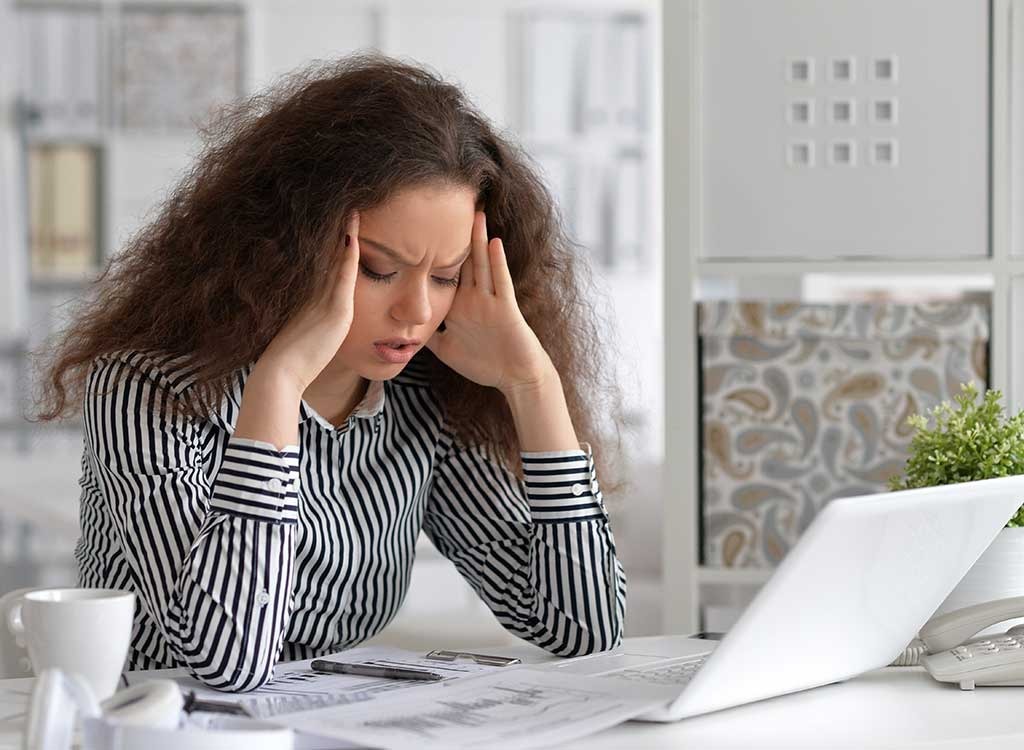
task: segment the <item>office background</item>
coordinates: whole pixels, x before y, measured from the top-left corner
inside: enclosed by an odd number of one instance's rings
[[[1024,255],[1020,104],[1024,90],[1024,3],[1020,0],[585,0],[416,3],[412,0],[80,3],[0,0],[0,589],[73,583],[81,430],[76,423],[39,429],[21,419],[33,386],[25,355],[63,325],[98,269],[145,220],[198,148],[197,127],[217,105],[256,92],[309,61],[369,48],[423,62],[462,84],[480,107],[533,153],[581,250],[591,259],[617,352],[609,356],[627,397],[628,423],[621,462],[630,483],[607,501],[630,584],[627,635],[728,627],[824,503],[835,497],[877,491],[900,466],[909,440],[903,417],[947,399],[964,379],[1002,387],[1014,409],[1024,402],[1024,350],[1011,335],[1024,293]],[[406,606],[381,640],[442,645],[501,643],[505,636],[452,568],[423,540]]]
[[[611,498],[625,558],[633,547],[634,631],[654,632],[659,628],[657,554],[640,540],[656,535],[657,511],[637,513],[642,504],[654,502],[662,453],[660,289],[657,184],[657,5],[652,2],[563,4],[553,8],[539,3],[264,1],[233,3],[12,3],[3,0],[0,9],[3,130],[0,320],[0,589],[73,582],[81,431],[76,423],[40,430],[19,419],[33,386],[25,355],[65,322],[96,271],[145,220],[200,146],[197,128],[216,106],[264,89],[280,76],[315,61],[369,48],[424,63],[461,84],[487,115],[528,147],[554,191],[579,243],[592,258],[602,308],[623,332],[618,355],[609,357],[625,388],[629,422],[623,458],[628,475],[640,478],[629,497]],[[384,638],[407,641],[425,632],[443,633],[442,645],[505,639],[504,633],[452,567],[422,539],[412,588],[400,617]],[[638,542],[625,541],[632,524]]]

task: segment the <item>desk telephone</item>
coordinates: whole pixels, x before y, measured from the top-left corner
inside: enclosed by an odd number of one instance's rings
[[[893,664],[900,665],[921,664],[937,681],[958,683],[962,690],[971,690],[978,686],[1024,686],[1024,625],[1018,625],[1001,634],[971,638],[981,631],[1006,620],[1024,617],[1024,595],[975,605],[936,616],[921,628],[918,638]]]

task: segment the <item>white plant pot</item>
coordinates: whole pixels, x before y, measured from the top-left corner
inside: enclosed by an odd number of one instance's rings
[[[1004,598],[1024,596],[1024,528],[1004,528],[938,609],[936,615],[976,604]],[[1014,625],[1024,623],[1024,617],[1010,621],[1003,622],[981,632],[985,634],[1002,632]]]

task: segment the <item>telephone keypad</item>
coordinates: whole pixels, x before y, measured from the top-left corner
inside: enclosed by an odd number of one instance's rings
[[[956,682],[963,690],[972,690],[977,685],[1024,685],[1024,633],[1012,633],[969,641],[946,651],[924,656],[921,662],[932,676],[941,681]]]
[[[975,655],[985,655],[994,654],[1004,651],[1010,651],[1020,649],[1024,644],[1024,635],[1004,635],[993,640],[985,639],[969,642],[963,646],[957,647],[952,650],[954,654],[970,658]]]

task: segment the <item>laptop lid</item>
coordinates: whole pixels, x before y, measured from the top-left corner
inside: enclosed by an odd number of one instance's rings
[[[834,500],[821,511],[701,669],[668,711],[672,718],[682,718],[847,679],[890,663],[909,643],[1024,501],[1024,475],[935,487],[875,494]]]

